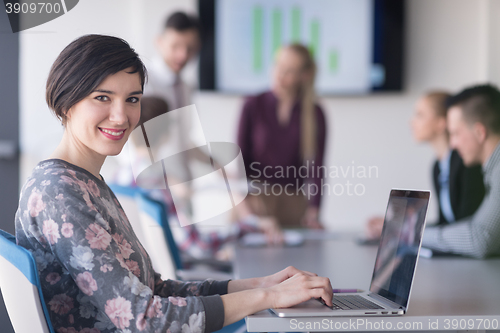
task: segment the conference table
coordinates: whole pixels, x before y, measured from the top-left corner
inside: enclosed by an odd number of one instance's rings
[[[407,313],[402,316],[344,317],[312,317],[280,318],[268,310],[259,312],[246,318],[247,332],[338,331],[478,331],[500,330],[500,258],[479,260],[461,257],[443,256],[435,256],[431,258],[419,258]],[[355,234],[341,234],[322,232],[305,232],[305,242],[299,247],[244,247],[237,244],[235,251],[234,272],[236,278],[248,278],[272,274],[290,265],[331,278],[332,288],[354,288],[368,290],[376,257],[377,246],[358,245]]]

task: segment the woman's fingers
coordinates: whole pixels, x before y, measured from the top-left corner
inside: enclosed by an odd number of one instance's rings
[[[300,271],[294,275],[273,288],[275,293],[275,299],[273,303],[277,307],[289,307],[295,305],[313,298],[322,298],[328,306],[332,305],[331,299],[333,295],[331,285],[328,278],[314,276],[308,275],[301,271]],[[288,271],[295,271],[292,266]]]
[[[307,277],[304,282],[304,287],[309,290],[320,289],[324,290],[326,294],[330,294],[333,295],[333,292],[330,281],[328,278],[322,277]]]
[[[333,305],[332,300],[332,294],[328,293],[325,289],[321,288],[314,288],[316,289],[311,289],[310,292],[311,298],[316,298],[322,300],[324,304],[331,307]]]
[[[299,270],[293,266],[288,266],[288,267],[272,275],[262,278],[262,282],[261,287],[272,287],[285,281],[293,277],[297,276],[297,277],[302,276],[317,277],[317,274],[306,271]]]
[[[307,271],[300,271],[303,273],[310,276],[319,276],[315,273],[314,273]]]
[[[290,275],[288,276],[290,277],[294,275],[302,273],[311,276],[317,276],[317,274],[308,271],[300,270],[298,269],[293,266],[290,266],[285,269],[285,270],[289,270]]]

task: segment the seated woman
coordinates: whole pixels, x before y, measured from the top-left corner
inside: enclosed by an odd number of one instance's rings
[[[268,216],[274,218],[284,227],[301,227],[321,228],[319,221],[319,210],[323,179],[322,170],[326,137],[326,124],[322,108],[315,103],[314,94],[314,82],[316,67],[313,58],[307,48],[299,44],[291,44],[280,49],[277,54],[271,91],[265,92],[250,98],[245,102],[241,116],[238,132],[238,143],[242,152],[251,193],[244,201],[257,216]]]
[[[435,223],[441,225],[451,223],[474,214],[482,202],[485,192],[482,174],[481,166],[466,167],[458,153],[450,148],[446,122],[447,109],[446,102],[450,96],[447,92],[439,91],[430,91],[418,100],[412,120],[411,125],[414,138],[417,142],[425,142],[431,145],[436,156],[436,160],[433,169],[433,185],[439,204],[439,220]],[[367,224],[368,237],[376,239],[380,236],[384,218],[374,217]]]
[[[135,52],[125,41],[115,37],[88,34],[72,42],[62,51],[51,68],[47,82],[46,99],[49,106],[62,123],[65,129],[61,142],[49,159],[39,162],[23,187],[15,220],[17,242],[34,254],[39,272],[43,296],[56,332],[185,332],[189,331],[206,332],[215,331],[252,313],[271,307],[289,307],[313,297],[320,297],[331,306],[332,289],[329,280],[291,267],[268,277],[241,280],[225,281],[182,282],[162,279],[154,271],[147,253],[137,239],[118,201],[101,176],[100,170],[107,156],[118,154],[140,118],[140,104],[145,78],[145,68]]]

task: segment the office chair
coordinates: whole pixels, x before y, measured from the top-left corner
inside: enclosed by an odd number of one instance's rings
[[[203,280],[209,278],[220,280],[232,279],[233,275],[228,273],[204,269],[185,269],[179,250],[173,236],[167,217],[167,210],[164,204],[151,198],[145,192],[139,192],[136,196],[140,213],[139,214],[143,228],[143,231],[148,243],[156,245],[150,249],[149,254],[156,270],[161,274],[164,279],[173,276],[185,280]],[[204,260],[192,261],[193,266],[197,263],[203,264]],[[208,261],[209,265],[212,262]]]
[[[241,319],[241,320],[229,325],[224,327],[220,330],[213,332],[216,333],[245,333],[247,332],[246,328],[246,324],[245,319]]]
[[[127,216],[133,229],[139,240],[146,250],[150,257],[155,271],[161,274],[163,279],[177,279],[176,272],[178,268],[182,267],[182,263],[178,254],[178,250],[167,246],[164,237],[163,229],[160,224],[156,222],[164,211],[158,211],[154,208],[150,207],[146,204],[139,207],[140,201],[138,197],[145,194],[141,188],[122,186],[114,184],[110,184],[109,186],[119,201]],[[174,260],[171,254],[173,249],[177,251],[177,258]],[[172,237],[170,244],[175,244]]]
[[[147,244],[154,244],[154,246],[147,246],[147,250],[156,271],[161,274],[163,279],[177,279],[177,270],[182,268],[182,264],[178,250],[171,234],[165,234],[164,228],[162,224],[167,222],[166,212],[163,205],[156,201],[149,198],[145,193],[138,193],[136,197],[137,205],[139,209],[139,215],[142,228]]]
[[[219,269],[228,270],[228,264],[226,263],[214,260],[186,260],[186,258],[181,258],[180,252],[174,239],[168,221],[167,209],[164,204],[152,199],[148,196],[147,192],[138,187],[131,187],[114,184],[109,184],[109,186],[119,201],[126,214],[137,237],[148,253],[152,261],[154,269],[165,279],[199,280],[208,278],[223,279],[230,279],[232,275],[225,273],[220,273],[212,268]],[[202,272],[209,272],[200,274],[200,270],[185,270],[186,264],[190,267],[202,264],[210,266],[211,269]]]
[[[15,237],[7,232],[0,230],[0,286],[8,313],[13,327],[16,333],[30,333],[34,332],[49,333],[55,333],[50,321],[49,313],[44,301],[40,282],[35,260],[31,253],[23,247],[17,245]]]
[[[46,333],[55,333],[51,324],[49,314],[44,301],[37,269],[35,261],[31,253],[23,247],[17,245],[15,237],[7,232],[0,230],[0,287],[7,310],[13,327],[16,333],[31,333],[35,332]],[[241,320],[218,331],[218,333],[241,333],[245,332],[243,325],[245,320]]]

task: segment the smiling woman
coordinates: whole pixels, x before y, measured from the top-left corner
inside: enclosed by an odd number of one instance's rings
[[[64,115],[65,132],[61,144],[56,150],[52,157],[66,159],[63,157],[76,158],[82,157],[86,164],[96,165],[96,163],[103,162],[106,156],[119,154],[130,133],[134,129],[140,118],[140,108],[139,99],[142,94],[142,88],[139,73],[132,73],[132,69],[128,68],[111,75],[104,79],[95,90],[67,110]],[[71,152],[76,151],[72,148],[78,148],[78,156],[68,156]],[[91,171],[94,175],[98,176],[95,172]]]
[[[137,238],[119,202],[99,173],[106,157],[120,153],[126,141],[140,119],[140,104],[146,71],[137,54],[125,41],[115,37],[96,35],[88,35],[75,40],[62,51],[52,67],[47,82],[46,99],[50,108],[61,121],[65,129],[60,143],[49,159],[40,162],[23,186],[15,219],[17,243],[33,253],[40,276],[44,301],[50,313],[51,322],[56,332],[86,333],[137,332],[212,332],[241,319],[247,315],[267,308],[291,306],[314,297],[321,297],[331,306],[332,290],[328,279],[290,267],[271,276],[243,280],[188,282],[164,280],[154,271],[149,257]]]
[[[125,41],[111,36],[87,35],[76,40],[64,49],[53,65],[47,81],[46,99],[49,106],[65,127],[64,136],[51,158],[59,158],[83,167],[91,172],[94,176],[99,177],[98,171],[102,165],[106,156],[119,154],[130,133],[138,122],[140,115],[139,101],[142,94],[146,76],[146,69],[134,51]]]

